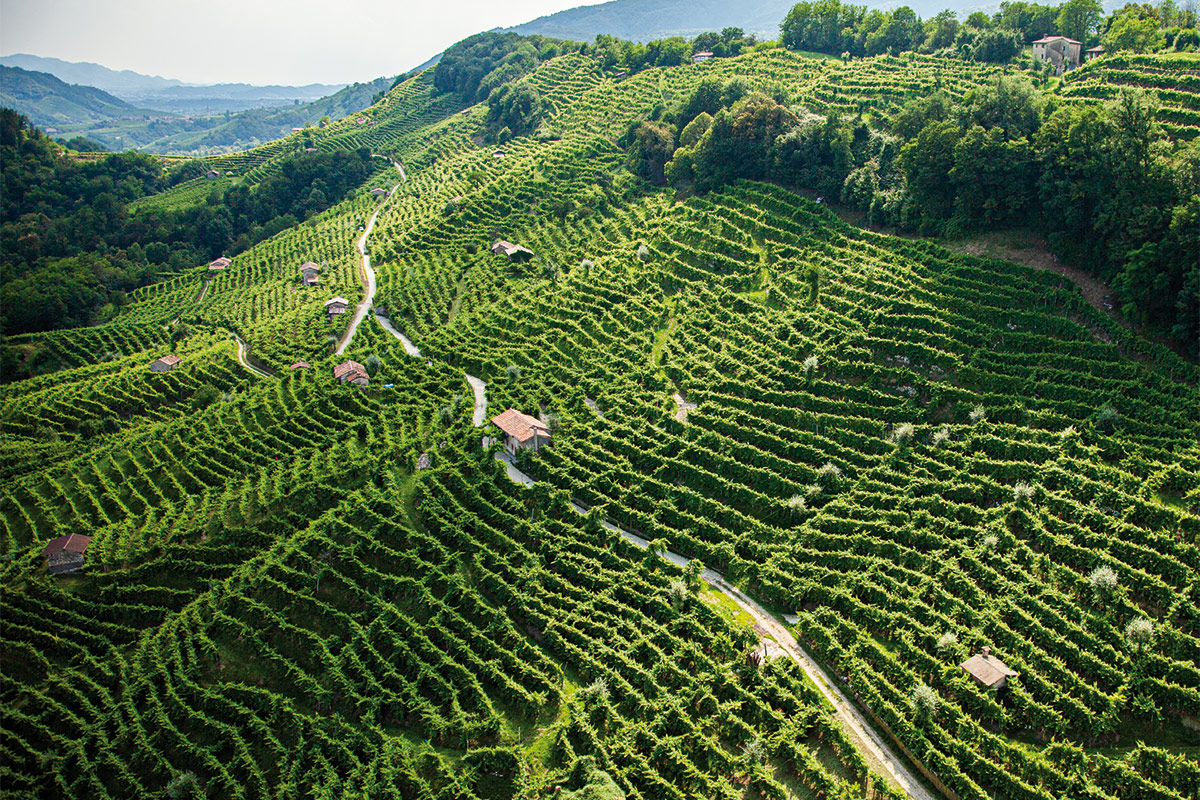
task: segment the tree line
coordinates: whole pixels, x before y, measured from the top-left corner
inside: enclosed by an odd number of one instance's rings
[[[129,151],[85,160],[70,157],[17,112],[0,108],[0,157],[4,190],[0,208],[0,261],[5,275],[0,291],[0,329],[10,334],[89,325],[110,318],[124,302],[126,292],[159,280],[162,276],[192,268],[223,254],[232,256],[340,201],[375,170],[368,151],[302,154],[284,163],[279,171],[253,186],[242,183],[213,191],[200,203],[178,207],[129,210],[132,202],[204,173],[205,163],[195,160],[170,173],[154,156]]]
[[[833,0],[807,0],[794,6],[781,25],[781,43],[788,48],[852,57],[869,56],[913,51],[960,56],[986,62],[1007,62],[1019,54],[1027,44],[1044,35],[1064,35],[1090,46],[1102,43],[1107,51],[1155,52],[1165,49],[1190,52],[1200,47],[1195,8],[1181,8],[1172,0],[1161,0],[1157,5],[1128,3],[1106,18],[1098,0],[1071,0],[1056,6],[1021,0],[1005,0],[993,16],[977,10],[960,22],[954,11],[946,10],[923,22],[910,7],[902,6],[890,12]]]

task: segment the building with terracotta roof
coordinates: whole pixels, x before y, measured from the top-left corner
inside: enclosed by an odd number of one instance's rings
[[[220,172],[214,169],[210,169],[205,175],[206,179],[211,180],[215,180],[220,176]]]
[[[334,377],[339,381],[345,383],[349,383],[360,386],[366,386],[369,382],[369,376],[365,366],[360,363],[353,361],[346,361],[334,367]]]
[[[222,256],[209,263],[208,268],[211,271],[222,271],[231,265],[231,259]]]
[[[711,60],[715,55],[710,51],[700,51],[693,54],[692,59],[693,63],[696,64],[702,63]]]
[[[161,357],[150,364],[150,370],[153,372],[164,372],[173,370],[181,363],[182,359],[178,356],[174,354],[170,354]]]
[[[311,286],[319,284],[319,279],[320,266],[313,262],[309,261],[303,263],[300,268],[302,277],[302,283],[307,286]]]
[[[60,574],[74,572],[83,566],[84,554],[91,541],[91,537],[78,534],[69,534],[51,540],[44,549],[43,555],[47,560],[48,571],[53,574]]]
[[[1034,58],[1050,62],[1059,74],[1068,69],[1072,69],[1082,64],[1081,53],[1082,43],[1064,36],[1044,36],[1032,43],[1032,54]]]
[[[293,363],[289,368],[293,370],[304,369],[308,369],[312,366],[308,362],[304,361],[300,361]]]
[[[980,653],[972,656],[960,665],[974,680],[992,691],[996,691],[1006,686],[1008,678],[1017,677],[1018,673],[1012,670],[1001,660],[991,654],[991,648],[984,646]]]
[[[531,449],[535,452],[551,443],[551,433],[548,426],[536,418],[510,408],[490,421],[504,433],[505,450],[515,455],[518,450]]]
[[[349,301],[339,296],[326,301],[324,305],[326,312],[331,316],[346,313],[349,308]]]
[[[1105,51],[1103,46],[1098,45],[1085,51],[1083,60],[1086,62],[1103,55]]]
[[[534,257],[534,252],[522,246],[502,240],[499,240],[492,245],[491,250],[492,254],[505,256],[509,261],[522,262],[528,261]]]

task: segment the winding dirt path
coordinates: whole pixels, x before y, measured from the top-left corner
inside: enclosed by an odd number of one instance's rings
[[[362,234],[355,243],[360,254],[361,266],[366,288],[362,302],[357,306],[355,313],[335,352],[338,355],[342,355],[352,340],[359,326],[372,306],[377,287],[376,276],[370,264],[370,257],[366,251],[366,242],[374,227],[379,215],[400,185],[408,179],[402,165],[396,161],[391,161],[401,175],[401,181],[393,185],[383,201],[375,210],[369,219]]]
[[[465,377],[474,394],[473,426],[478,427],[482,427],[486,416],[487,403],[485,391],[487,385],[481,380],[466,373]]]
[[[375,317],[382,327],[400,341],[406,353],[411,356],[420,357],[422,352],[399,330],[393,325],[389,319],[376,313]]]
[[[230,334],[236,343],[236,357],[238,361],[244,368],[260,377],[267,378],[273,378],[275,376],[249,363],[246,356],[246,350],[247,346],[244,340],[235,334]]]

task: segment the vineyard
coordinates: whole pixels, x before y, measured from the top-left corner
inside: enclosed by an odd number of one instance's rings
[[[1159,105],[1159,121],[1173,138],[1191,140],[1200,134],[1200,58],[1194,53],[1178,53],[1155,55],[1137,55],[1120,53],[1091,62],[1066,75],[1061,93],[1065,97],[1082,102],[1094,102],[1114,99],[1122,87],[1133,87],[1146,91]]]
[[[932,242],[870,233],[784,187],[742,181],[697,198],[648,187],[631,176],[618,140],[626,128],[715,74],[820,110],[887,116],[936,88],[958,98],[1002,69],[916,55],[837,62],[771,50],[697,66],[646,69],[620,81],[584,53],[556,57],[521,80],[537,88],[546,113],[539,135],[486,144],[487,112],[435,92],[430,72],[408,78],[369,110],[252,150],[203,162],[252,185],[307,147],[379,153],[378,171],[345,201],[237,255],[223,272],[200,266],[133,293],[112,323],[3,340],[30,376],[0,386],[3,443],[0,780],[10,797],[904,798],[796,662],[770,654],[770,635],[697,575],[702,561],[772,612],[866,714],[879,738],[929,780],[929,796],[1180,800],[1200,796],[1200,369],[1097,312],[1062,274],[956,254]],[[1098,103],[1118,81],[1156,88],[1168,134],[1187,139],[1190,88],[1156,57],[1104,58],[1069,75],[1061,94]],[[473,427],[469,374],[487,382],[488,418],[510,407],[554,421],[553,446],[516,462],[534,485],[515,484]],[[328,316],[325,301],[365,297],[356,238],[378,208],[366,247],[379,282],[373,306],[421,349],[417,358],[370,313],[338,358],[333,355],[351,315]],[[65,533],[92,536],[83,571],[50,576],[41,548]],[[1018,674],[997,694],[973,683],[958,664],[987,646]],[[138,203],[145,208],[202,204],[209,186],[201,178]],[[331,371],[344,358],[369,365],[369,386],[339,385]],[[533,250],[533,261],[515,264],[489,251],[499,237]],[[395,158],[408,176],[386,200],[369,189],[396,185]],[[321,283],[304,287],[299,265],[318,263]],[[235,336],[247,342],[257,372],[239,364]],[[683,570],[657,556],[666,549],[697,560]],[[642,551],[613,530],[616,524],[652,543]],[[169,352],[182,360],[169,372],[148,369]]]

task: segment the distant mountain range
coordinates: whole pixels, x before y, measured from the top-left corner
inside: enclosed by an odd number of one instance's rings
[[[125,101],[143,108],[182,114],[218,114],[223,112],[310,102],[334,94],[347,84],[312,84],[304,86],[259,86],[241,83],[208,85],[188,84],[178,80],[146,75],[128,70],[117,71],[94,63],[73,62],[24,54],[0,57],[0,65],[51,74],[66,83],[95,87]]]
[[[376,97],[391,85],[391,77],[347,86],[327,96],[303,103],[194,117],[138,107],[95,87],[68,84],[51,74],[0,65],[0,105],[16,109],[49,134],[59,139],[85,138],[111,150],[139,149],[157,153],[203,155],[249,148],[288,134],[292,128],[317,124],[323,116],[335,120],[370,106]]]

